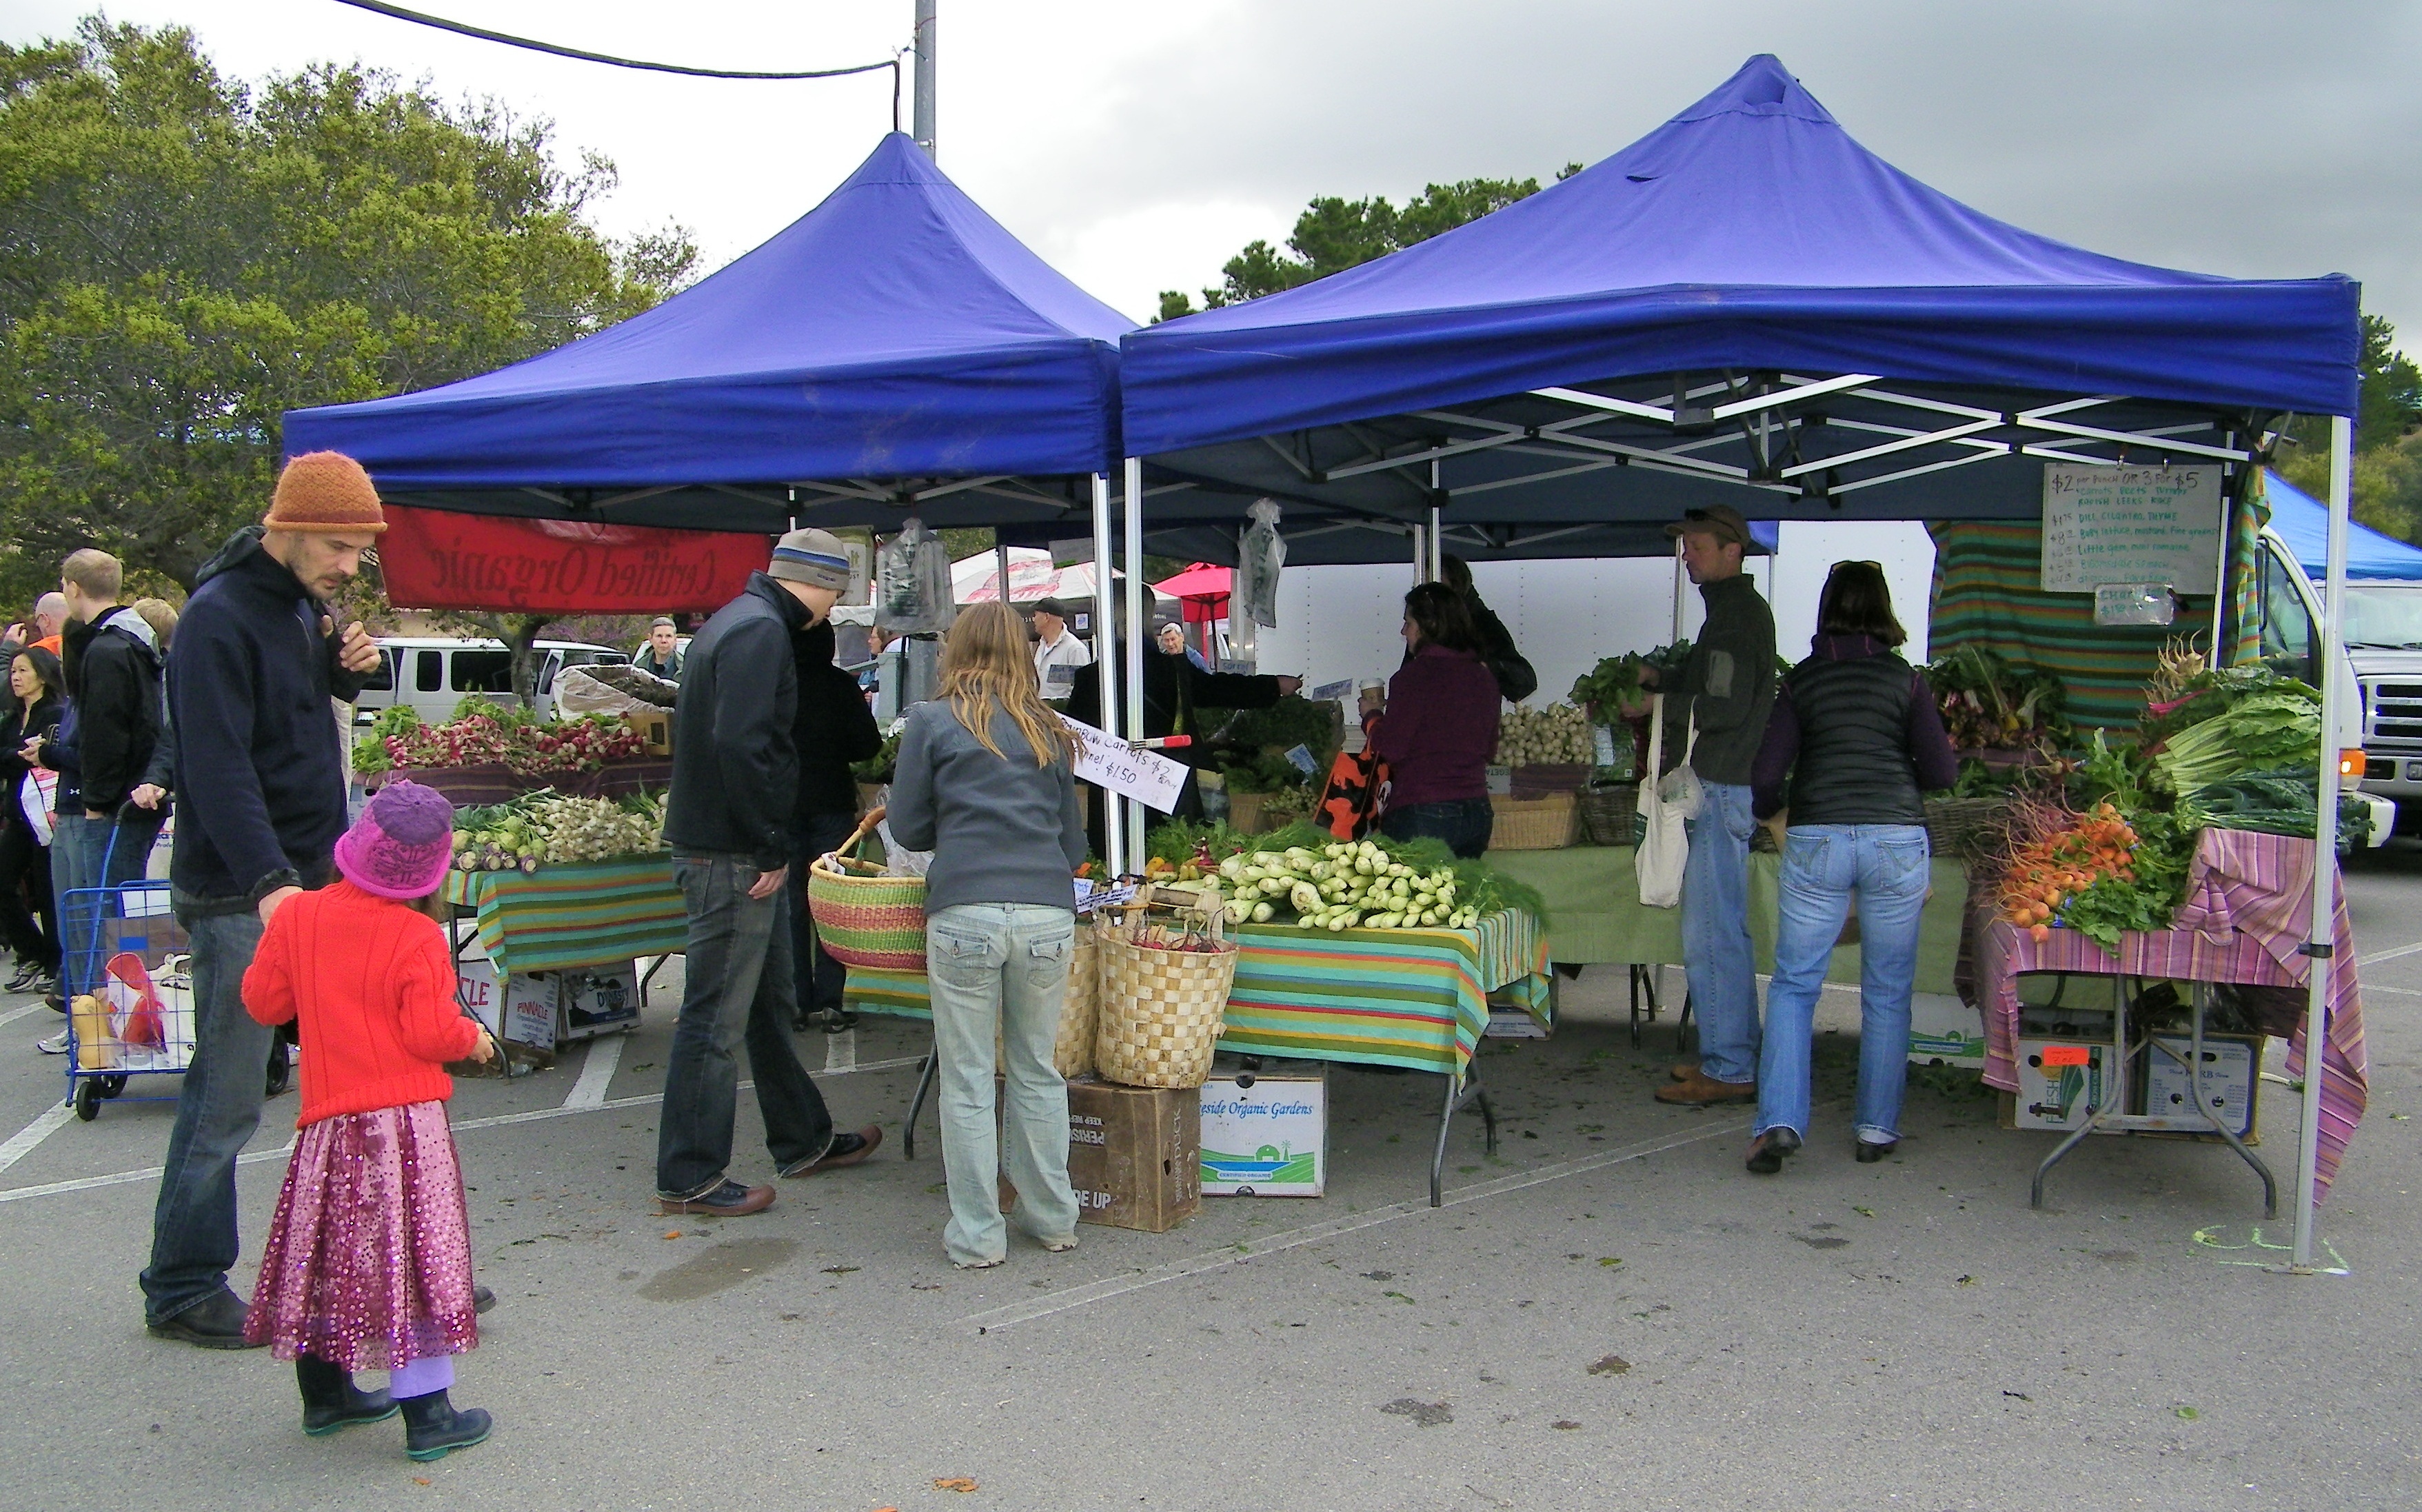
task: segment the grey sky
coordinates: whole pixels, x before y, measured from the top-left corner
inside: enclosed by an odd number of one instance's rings
[[[1433,179],[1539,175],[1612,153],[1714,86],[1754,52],[1774,52],[1863,142],[1907,171],[1989,213],[2116,256],[2239,276],[2354,276],[2415,352],[2422,337],[2422,4],[2337,0],[2320,5],[2222,0],[2042,0],[2021,7],[1852,0],[1688,5],[1205,0],[1196,5],[942,0],[939,161],[971,195],[1063,272],[1134,318],[1149,317],[1156,290],[1216,284],[1222,260],[1255,235],[1281,242],[1304,200],[1316,194],[1408,196]],[[454,95],[480,93],[557,120],[561,149],[594,148],[618,161],[622,185],[599,214],[617,232],[677,218],[693,228],[713,265],[738,255],[810,207],[862,157],[890,122],[888,77],[794,85],[685,82],[511,52],[313,0],[117,0],[114,19],[191,24],[225,70],[244,78],[320,59],[361,58]],[[912,0],[808,4],[721,0],[678,8],[605,0],[416,0],[417,8],[607,51],[729,67],[816,67],[873,60],[906,41]],[[70,29],[84,7],[66,0],[0,0],[0,35],[16,41]]]

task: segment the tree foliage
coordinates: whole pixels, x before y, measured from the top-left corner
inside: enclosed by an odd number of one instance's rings
[[[2410,543],[2422,543],[2422,367],[2397,348],[2395,327],[2383,317],[2364,315],[2358,408],[2351,482],[2351,511],[2360,522]],[[2288,423],[2288,433],[2295,445],[2281,449],[2276,468],[2287,480],[2317,498],[2328,497],[2328,419],[2301,416]]]
[[[1538,180],[1471,179],[1450,184],[1432,183],[1399,209],[1382,196],[1355,201],[1329,196],[1313,199],[1298,219],[1283,253],[1258,238],[1224,264],[1222,285],[1202,291],[1205,308],[1219,307],[1295,287],[1360,264],[1472,221],[1539,191]],[[1162,291],[1155,323],[1195,312],[1191,297],[1179,290]],[[1569,164],[1559,175],[1560,180],[1580,171],[1581,164]]]
[[[59,557],[90,543],[183,584],[232,529],[261,515],[275,480],[283,411],[419,388],[496,369],[649,307],[691,275],[697,251],[678,226],[615,244],[586,223],[586,208],[615,182],[611,164],[589,154],[574,173],[555,165],[547,120],[516,118],[491,102],[451,105],[363,67],[322,65],[247,86],[222,78],[183,28],[145,29],[93,18],[71,39],[0,48],[0,591],[30,591],[54,580]]]

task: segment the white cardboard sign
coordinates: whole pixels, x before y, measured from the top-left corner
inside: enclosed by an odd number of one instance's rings
[[[2044,477],[2040,588],[2047,592],[2092,592],[2104,584],[2165,584],[2181,592],[2210,593],[2217,580],[2222,537],[2222,469],[2218,463],[2187,466],[2075,465],[2047,463]]]
[[[1062,720],[1081,737],[1075,771],[1077,777],[1165,813],[1173,811],[1189,771],[1186,766],[1152,751],[1133,748],[1093,727],[1062,715]]]

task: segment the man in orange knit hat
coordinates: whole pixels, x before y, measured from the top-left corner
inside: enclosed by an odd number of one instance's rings
[[[351,700],[380,664],[380,652],[358,622],[338,627],[329,606],[386,526],[370,477],[352,458],[325,451],[296,457],[285,466],[263,525],[242,531],[200,571],[167,658],[168,703],[178,743],[174,787],[183,807],[170,869],[174,909],[191,936],[197,1048],[182,1083],[155,1212],[151,1262],[141,1276],[149,1332],[208,1347],[242,1349],[244,1305],[226,1282],[239,1252],[234,1161],[260,1120],[273,1034],[243,1009],[240,984],[269,919],[286,900],[331,881],[333,846],[348,822],[346,754],[329,699]]]

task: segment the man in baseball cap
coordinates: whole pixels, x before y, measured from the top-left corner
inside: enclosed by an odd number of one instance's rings
[[[1691,1106],[1755,1101],[1761,1028],[1747,917],[1748,840],[1754,827],[1750,779],[1778,684],[1771,610],[1741,569],[1751,538],[1748,522],[1737,509],[1720,504],[1691,510],[1666,531],[1678,540],[1685,569],[1702,594],[1706,616],[1688,661],[1665,691],[1666,748],[1678,754],[1686,749],[1705,793],[1698,814],[1687,822],[1690,846],[1681,901],[1686,971],[1693,1006],[1700,1016],[1700,1060],[1674,1067],[1672,1081],[1655,1094],[1659,1101]],[[1644,669],[1643,685],[1658,686],[1653,669]]]
[[[1032,618],[1037,642],[1033,654],[1036,674],[1044,699],[1057,702],[1069,697],[1076,669],[1092,664],[1090,647],[1069,630],[1070,610],[1062,601],[1048,596],[1036,605]]]

